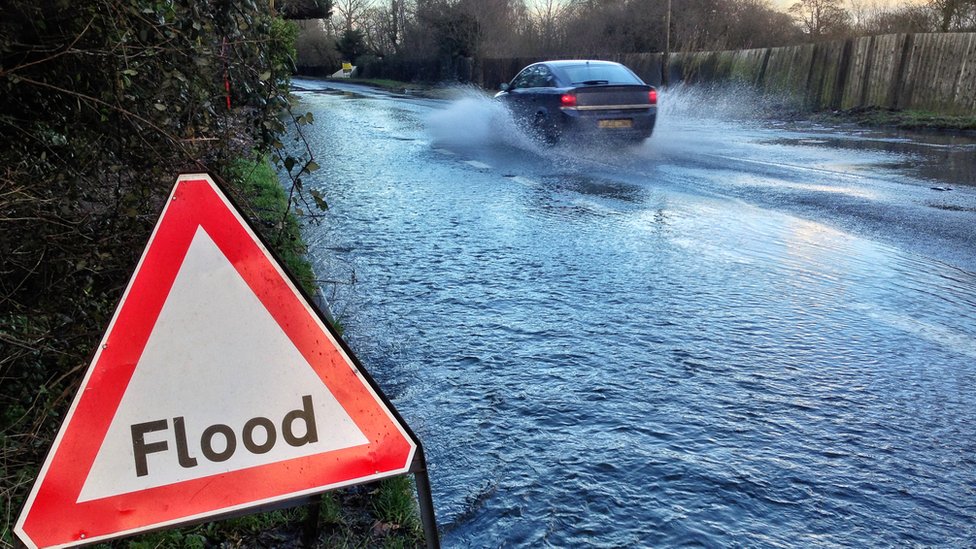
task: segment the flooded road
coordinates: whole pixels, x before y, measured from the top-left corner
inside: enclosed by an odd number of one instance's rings
[[[454,101],[418,99],[298,79],[302,110],[316,114],[308,138],[322,168],[306,184],[323,192],[331,207],[322,223],[305,227],[324,295],[346,328],[346,339],[425,444],[443,541],[447,547],[869,546],[916,545],[966,546],[976,542],[976,188],[971,187],[976,140],[945,136],[926,140],[853,128],[836,130],[810,124],[736,121],[747,105],[681,92],[665,94],[656,136],[639,148],[540,147],[522,136],[490,102],[474,95]]]

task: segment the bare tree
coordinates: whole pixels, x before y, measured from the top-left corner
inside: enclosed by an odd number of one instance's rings
[[[767,0],[731,0],[725,9],[723,18],[727,24],[721,39],[729,49],[743,49],[781,46],[798,42],[803,36],[790,15],[772,8]]]
[[[579,54],[599,54],[623,52],[656,51],[664,48],[666,0],[570,0],[565,9],[559,16],[563,41],[560,49],[564,52],[571,52]]]
[[[877,0],[848,0],[849,7],[848,12],[850,14],[852,27],[857,33],[864,33],[868,27],[869,23],[880,10]]]
[[[976,24],[976,0],[929,0],[929,5],[938,15],[940,20],[939,29],[942,32],[947,32],[951,30],[972,30]]]
[[[369,50],[382,54],[397,54],[414,59],[449,56],[605,55],[619,53],[663,51],[669,30],[673,50],[691,50],[764,47],[792,44],[805,40],[847,36],[854,30],[861,33],[874,32],[884,15],[897,11],[898,17],[885,17],[884,24],[917,27],[925,22],[917,16],[930,8],[899,11],[889,6],[886,0],[797,0],[788,14],[773,7],[772,0],[672,0],[671,28],[667,29],[668,0],[334,0],[335,27],[356,27],[364,32]],[[925,0],[935,2],[976,3],[976,0]],[[952,23],[958,27],[964,19],[957,14]]]
[[[789,12],[797,18],[805,31],[810,36],[816,38],[828,37],[844,33],[849,29],[850,14],[841,6],[841,0],[801,0],[789,7]]]
[[[371,6],[370,0],[333,0],[333,28],[336,29],[336,34],[349,33],[359,25],[366,12]]]
[[[727,37],[733,21],[729,18],[730,2],[722,0],[703,0],[699,2],[674,3],[672,23],[673,28],[672,51],[685,51],[725,49],[728,45]]]
[[[336,41],[335,36],[330,34],[323,19],[309,19],[296,21],[301,31],[296,41],[297,58],[296,63],[299,67],[307,67],[322,68],[331,73],[339,68],[341,61],[340,57],[335,47]]]
[[[406,4],[405,0],[391,0],[391,4],[386,27],[387,38],[392,45],[394,53],[399,53],[403,34],[407,19]]]
[[[958,30],[968,32],[976,32],[976,0],[971,0],[959,11],[958,24]]]
[[[876,11],[867,21],[863,32],[871,34],[914,33],[937,32],[939,27],[939,18],[935,12],[927,6],[911,4],[906,4],[898,7]]]
[[[522,31],[528,18],[528,11],[523,0],[455,0],[455,7],[477,22],[478,30],[477,54],[481,56],[491,57],[516,54],[521,48]]]
[[[563,22],[569,10],[569,5],[559,0],[545,0],[541,2],[537,2],[531,10],[530,15],[534,37],[535,47],[541,53],[554,53],[557,48],[557,44],[561,44],[564,38],[563,27]]]
[[[400,53],[402,38],[402,30],[406,24],[403,0],[392,0],[390,8],[378,7],[373,7],[366,10],[360,20],[360,27],[363,31],[366,44],[369,50],[379,55],[394,55]]]

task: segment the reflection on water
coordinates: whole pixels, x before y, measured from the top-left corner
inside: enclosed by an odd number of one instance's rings
[[[731,153],[741,158],[743,149],[751,149],[746,157],[781,161],[838,172],[876,173],[880,170],[903,176],[970,186],[976,185],[976,132],[922,131],[864,128],[852,124],[829,127],[803,120],[787,122],[776,120],[777,114],[791,114],[800,109],[781,98],[760,96],[747,87],[719,89],[690,86],[676,86],[662,92],[654,148],[665,152],[674,151],[701,150],[717,154]]]
[[[308,184],[326,190],[332,209],[324,224],[306,227],[320,278],[356,281],[340,287],[335,298],[351,345],[425,442],[445,545],[455,547],[542,546],[966,546],[976,538],[976,275],[814,222],[771,212],[735,200],[683,192],[672,169],[642,183],[621,183],[564,163],[527,175],[505,166],[508,177],[471,166],[420,141],[391,140],[366,128],[375,125],[399,136],[418,137],[414,121],[395,106],[318,116],[312,146],[333,158]],[[329,107],[328,98],[306,98],[313,109]],[[368,149],[370,161],[355,161]]]
[[[924,133],[903,131],[861,130],[845,135],[834,135],[817,140],[816,145],[843,150],[860,151],[892,154],[892,160],[882,164],[886,169],[903,172],[914,177],[962,185],[976,185],[976,136],[946,133]],[[790,145],[811,145],[811,140],[804,138],[779,138],[770,140],[769,144]]]

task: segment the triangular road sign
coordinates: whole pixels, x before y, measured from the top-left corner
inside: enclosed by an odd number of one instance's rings
[[[47,458],[17,524],[16,532],[29,547],[70,546],[206,518],[408,472],[420,444],[352,355],[209,176],[180,176]]]

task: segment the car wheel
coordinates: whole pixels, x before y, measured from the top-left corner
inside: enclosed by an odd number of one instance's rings
[[[548,116],[542,113],[537,113],[533,124],[533,128],[536,135],[538,137],[546,144],[553,145],[557,143],[560,137],[558,129],[550,120]]]

